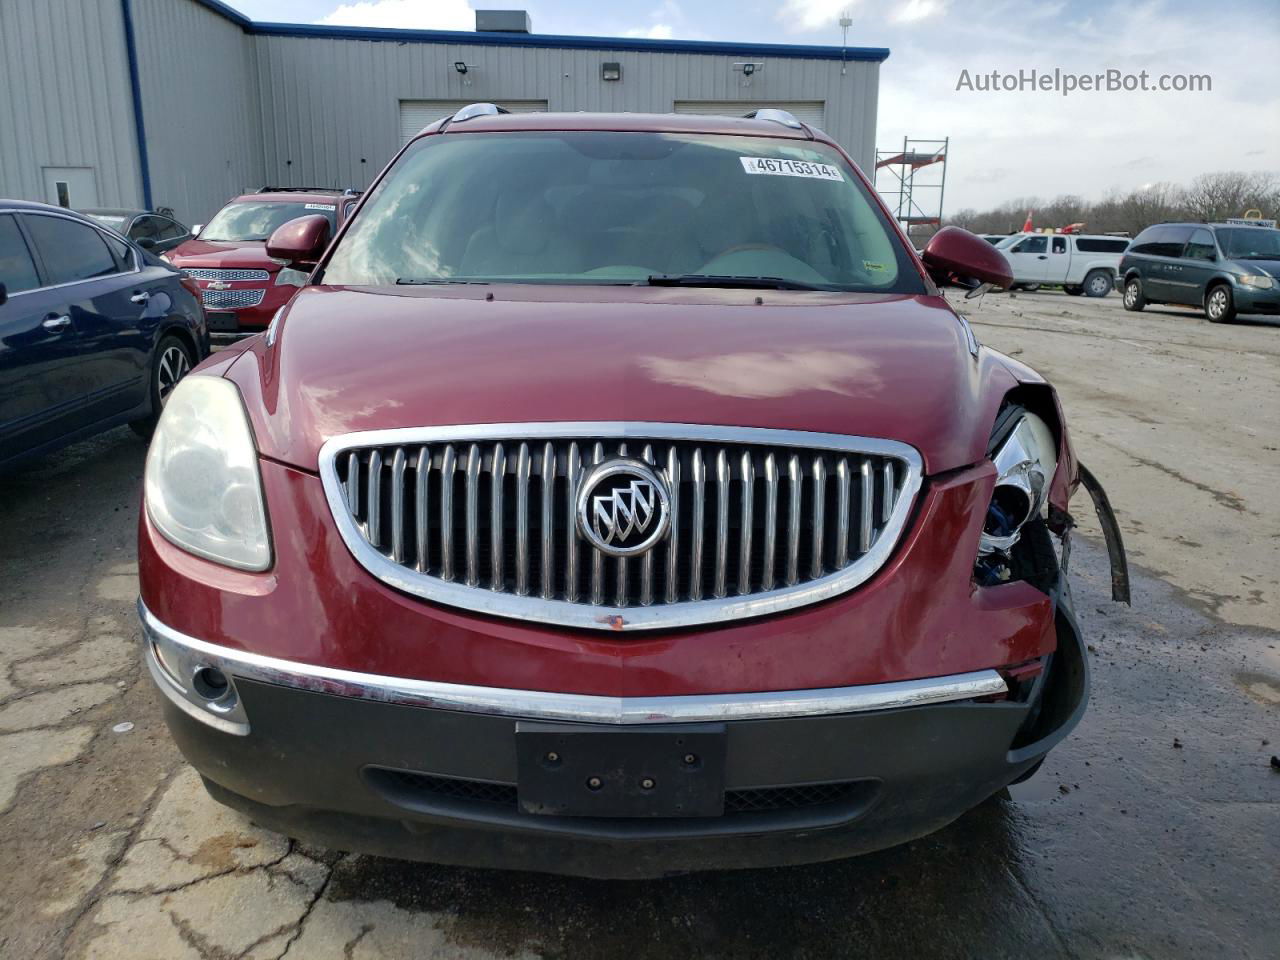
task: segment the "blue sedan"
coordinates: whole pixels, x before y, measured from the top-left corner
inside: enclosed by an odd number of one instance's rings
[[[205,318],[193,284],[167,263],[90,219],[60,207],[0,199],[0,468],[128,422],[147,436],[174,385],[210,351]]]

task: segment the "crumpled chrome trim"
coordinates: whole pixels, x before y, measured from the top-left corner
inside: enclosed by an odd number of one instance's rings
[[[1006,683],[997,671],[990,669],[949,676],[846,687],[782,691],[646,697],[614,697],[478,686],[383,676],[312,665],[236,650],[187,636],[161,623],[139,598],[138,606],[144,641],[149,651],[153,643],[175,652],[181,660],[215,666],[233,679],[249,679],[309,691],[360,699],[504,717],[628,725],[768,719],[846,714],[972,699],[1008,692]],[[248,717],[244,718],[243,729],[230,729],[225,719],[196,708],[174,691],[173,685],[157,678],[161,690],[190,715],[228,733],[248,734]]]

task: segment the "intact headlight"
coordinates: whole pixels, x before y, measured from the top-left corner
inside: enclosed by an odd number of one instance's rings
[[[309,273],[291,268],[283,268],[277,273],[274,281],[274,285],[290,285],[298,287],[304,286],[309,276]]]
[[[1023,525],[1041,514],[1047,502],[1050,484],[1057,468],[1056,442],[1053,433],[1042,419],[1032,413],[1024,413],[1011,433],[1005,438],[992,456],[997,472],[997,480],[979,544],[979,555],[1005,554],[1017,543]]]
[[[146,509],[151,522],[169,540],[188,552],[228,566],[257,571],[270,567],[271,554],[265,508],[253,435],[237,387],[229,381],[209,375],[184,378],[170,395],[158,423],[147,458],[144,484]]]
[[[1240,283],[1252,287],[1259,289],[1270,289],[1276,284],[1272,277],[1264,275],[1242,275],[1237,278]]]

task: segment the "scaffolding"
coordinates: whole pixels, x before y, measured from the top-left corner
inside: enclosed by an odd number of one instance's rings
[[[916,139],[904,137],[901,149],[877,150],[875,169],[875,181],[877,192],[907,233],[931,234],[939,228],[942,219],[949,137],[939,140]]]

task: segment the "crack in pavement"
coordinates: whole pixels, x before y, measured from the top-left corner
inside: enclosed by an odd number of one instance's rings
[[[1163,473],[1177,481],[1210,496],[1221,505],[1235,511],[1253,516],[1259,516],[1256,512],[1248,508],[1244,499],[1237,495],[1218,490],[1188,477],[1176,470],[1157,461],[1137,455],[1130,450],[1111,441],[1102,436],[1094,436],[1096,441],[1117,451],[1141,466],[1145,466]]]
[[[294,931],[285,945],[284,949],[275,960],[283,960],[290,952],[293,946],[302,935],[305,925],[312,914],[316,906],[328,890],[334,875],[334,865],[325,864],[326,874],[323,883],[318,887],[303,913],[294,925]]]
[[[186,762],[178,762],[156,785],[149,796],[117,855],[112,858],[98,881],[84,896],[81,904],[73,911],[58,940],[61,956],[66,956],[67,943],[86,915],[100,903],[104,893],[116,875],[122,862],[138,840],[137,834],[141,832],[162,795],[184,766]]]

